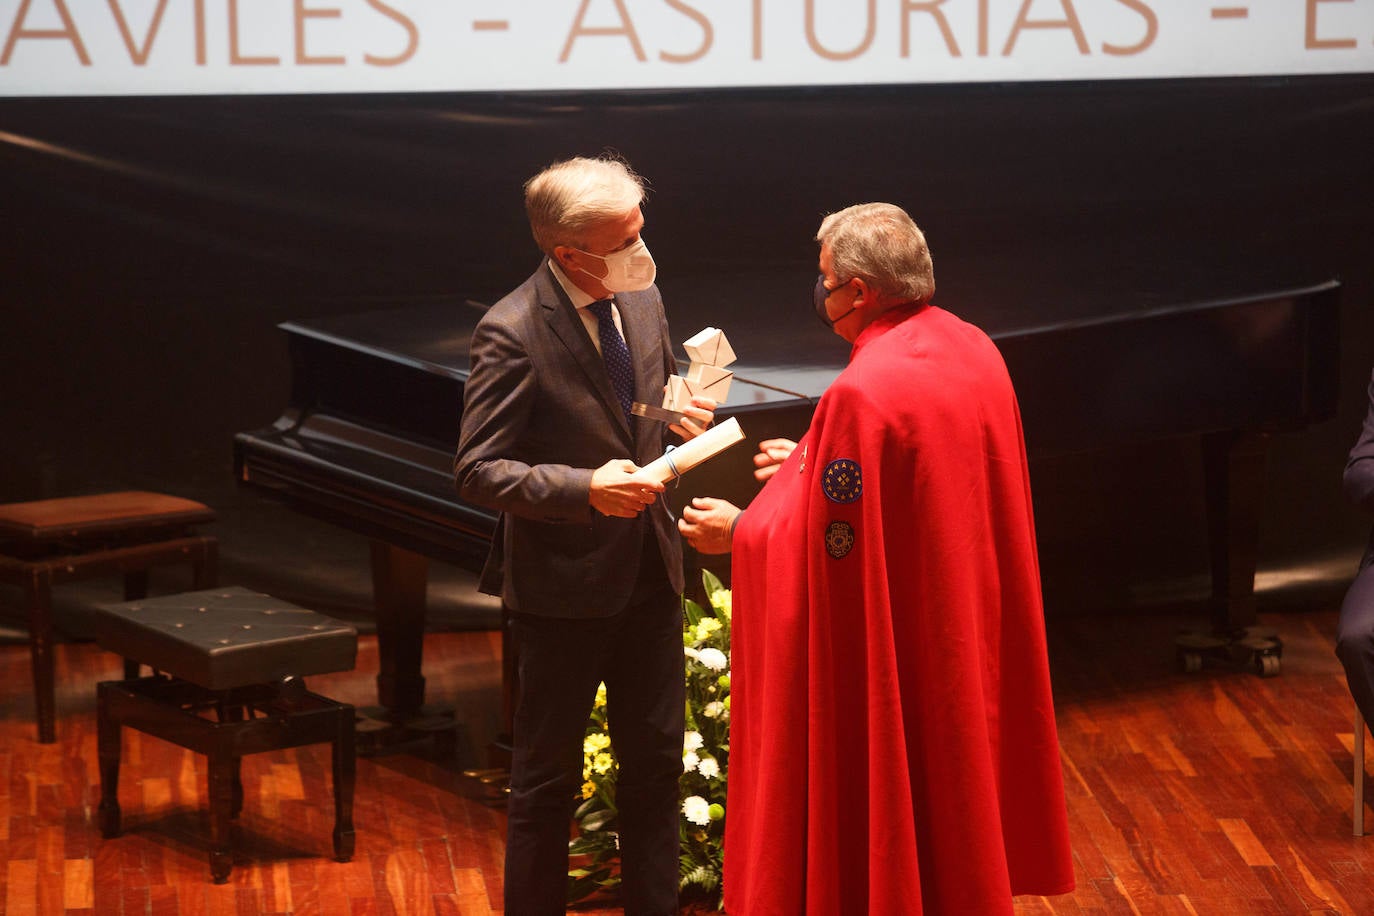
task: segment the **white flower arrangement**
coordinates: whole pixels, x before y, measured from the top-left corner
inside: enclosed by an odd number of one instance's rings
[[[721,650],[711,647],[700,650],[698,658],[701,664],[713,671],[724,671],[729,665],[728,657]]]
[[[694,795],[688,797],[683,801],[682,810],[684,817],[693,824],[705,826],[710,824],[709,803],[702,797]]]

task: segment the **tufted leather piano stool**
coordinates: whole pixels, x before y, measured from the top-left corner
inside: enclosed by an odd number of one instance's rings
[[[99,820],[103,837],[112,838],[121,833],[118,781],[124,725],[207,756],[211,838],[210,867],[214,883],[226,883],[231,871],[230,822],[243,808],[240,758],[248,754],[327,742],[331,743],[335,810],[333,850],[337,861],[349,861],[355,848],[352,813],[355,778],[355,709],[305,689],[305,676],[353,669],[356,660],[357,632],[348,624],[264,594],[235,586],[100,606],[96,618],[97,642],[105,649],[152,668],[153,675],[99,683],[97,690],[97,731],[101,789]]]

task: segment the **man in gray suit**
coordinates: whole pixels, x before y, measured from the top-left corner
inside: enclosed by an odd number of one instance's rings
[[[640,236],[644,182],[619,160],[578,158],[555,164],[525,184],[526,208],[535,239],[547,258],[531,277],[488,310],[473,334],[455,473],[461,498],[500,511],[500,521],[480,587],[501,597],[512,613],[519,662],[505,873],[505,912],[527,916],[564,912],[570,815],[581,780],[582,740],[598,684],[606,682],[610,728],[620,768],[617,789],[624,900],[627,914],[677,913],[678,795],[684,725],[684,683],[680,599],[683,583],[680,542],[659,483],[637,472],[669,445],[663,424],[631,415],[631,402],[658,403],[675,364],[652,259]],[[683,439],[698,435],[712,422],[713,400],[696,398],[682,423],[667,427]]]

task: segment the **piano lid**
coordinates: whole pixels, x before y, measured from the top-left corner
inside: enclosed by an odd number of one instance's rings
[[[720,415],[747,414],[798,401],[813,402],[838,374],[848,356],[848,346],[812,318],[816,333],[798,333],[791,320],[768,322],[768,312],[741,310],[717,324],[696,316],[703,311],[684,303],[669,315],[680,371],[685,373],[689,360],[680,343],[707,325],[721,327],[736,345],[738,360],[730,368],[735,374],[728,403]],[[385,365],[455,382],[459,392],[469,373],[469,340],[487,306],[469,299],[409,306],[352,314],[294,320],[278,325],[293,341],[293,346],[307,345],[316,354],[329,350],[344,351],[382,371]],[[316,406],[329,400],[328,391],[316,390],[292,400]],[[331,379],[315,374],[315,383],[336,383],[344,381],[336,375]]]
[[[1330,372],[1308,364],[1308,336],[1332,335],[1337,282],[1258,288],[1237,284],[1230,294],[1200,299],[1172,298],[1158,286],[1088,307],[1072,296],[1014,320],[993,310],[950,306],[952,311],[986,330],[1003,351],[1033,432],[1043,412],[1046,430],[1059,428],[1087,394],[1083,373],[1103,384],[1130,377],[1132,387],[1120,392],[1120,408],[1155,415],[1141,430],[1162,433],[1180,411],[1199,416],[1177,434],[1248,425],[1278,416],[1283,422],[1304,416],[1312,389],[1328,385]],[[689,363],[680,343],[708,325],[724,329],[736,351],[735,382],[721,416],[739,415],[754,439],[746,416],[771,414],[784,407],[809,410],[847,363],[850,346],[818,321],[812,312],[809,290],[768,271],[722,279],[665,279],[662,286],[682,372]],[[400,404],[392,394],[402,383],[379,380],[374,388],[383,399],[360,417],[332,401],[331,392],[354,381],[358,370],[314,374],[325,389],[302,393],[292,400],[407,433],[438,412],[448,414],[429,440],[442,447],[455,442],[461,387],[469,371],[468,341],[486,306],[463,300],[288,322],[280,326],[291,336],[356,355],[373,378],[388,365],[427,376],[429,385],[444,380],[441,397]],[[1099,415],[1080,416],[1072,448],[1092,441]],[[1037,435],[1052,452],[1060,450],[1059,436]],[[424,410],[410,422],[394,422],[409,409]],[[1335,353],[1335,341],[1317,341],[1321,353]],[[1317,324],[1309,311],[1315,308],[1323,316]],[[351,404],[361,400],[355,392],[344,399]],[[445,410],[443,400],[459,398]]]

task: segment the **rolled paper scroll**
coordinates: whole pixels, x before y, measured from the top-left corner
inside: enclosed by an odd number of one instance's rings
[[[736,418],[732,417],[679,446],[670,449],[663,455],[646,465],[640,472],[662,483],[678,478],[687,471],[743,440],[745,436]]]

